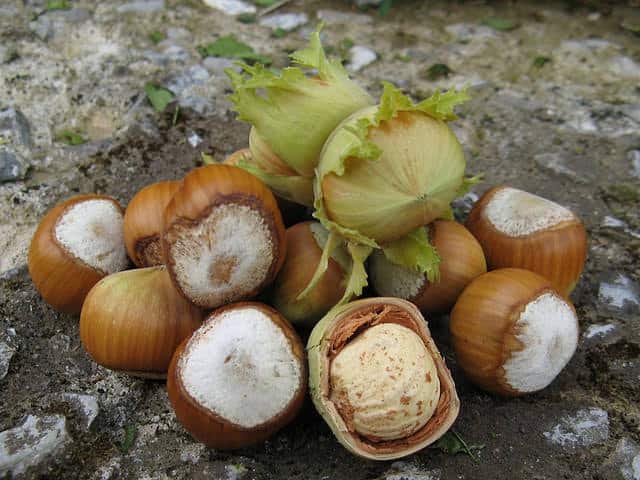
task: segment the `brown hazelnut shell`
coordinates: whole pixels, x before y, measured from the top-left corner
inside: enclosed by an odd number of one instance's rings
[[[76,196],[59,203],[48,212],[41,221],[35,232],[31,242],[28,254],[28,269],[34,285],[44,300],[56,310],[61,312],[74,314],[80,312],[85,298],[90,290],[101,279],[108,274],[93,268],[71,254],[56,240],[55,233],[56,224],[60,218],[68,209],[77,204],[89,200],[107,200],[113,202],[124,215],[124,210],[114,198],[108,196],[88,194]]]
[[[554,288],[564,296],[568,296],[576,285],[584,267],[587,250],[587,240],[585,228],[581,221],[576,217],[571,221],[564,221],[550,228],[520,237],[511,237],[497,230],[486,217],[485,210],[492,197],[499,191],[509,187],[497,186],[486,192],[472,208],[466,226],[481,244],[490,270],[509,267],[526,269],[537,273],[550,280]]]
[[[287,406],[277,415],[266,422],[251,428],[247,428],[231,423],[199,404],[185,389],[178,373],[178,363],[190,339],[185,339],[177,349],[172,359],[167,378],[167,389],[169,398],[179,421],[192,436],[209,447],[218,450],[231,450],[241,448],[262,442],[293,420],[298,413],[303,404],[307,386],[307,373],[304,347],[290,323],[275,310],[268,306],[257,302],[240,302],[221,307],[210,314],[204,322],[215,321],[215,317],[221,313],[240,307],[252,307],[265,313],[284,333],[295,355],[300,361],[303,372],[301,376],[299,388]]]

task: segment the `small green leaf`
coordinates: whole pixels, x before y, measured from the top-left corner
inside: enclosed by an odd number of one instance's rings
[[[621,25],[622,28],[636,35],[640,35],[640,23],[636,23],[624,22]]]
[[[510,20],[497,17],[488,17],[483,20],[482,24],[491,28],[498,31],[510,31],[518,28],[519,24]]]
[[[447,77],[453,72],[448,65],[441,63],[437,63],[432,65],[426,70],[425,75],[428,80],[433,81],[443,77]]]
[[[460,453],[464,453],[470,457],[475,461],[477,461],[477,457],[473,454],[473,450],[480,450],[484,448],[484,445],[468,445],[457,432],[450,430],[441,437],[431,448],[439,449],[445,453],[453,455]]]
[[[124,430],[125,430],[125,435],[123,441],[120,443],[119,448],[122,453],[125,454],[129,451],[134,444],[137,434],[137,429],[135,425],[127,425]]]
[[[67,0],[47,0],[45,7],[47,11],[60,10],[67,10],[72,8],[72,7],[71,3]]]
[[[178,105],[177,104],[173,114],[172,121],[172,126],[174,126],[177,124],[178,116],[179,118],[180,106]]]
[[[204,165],[211,165],[217,163],[212,155],[206,154],[208,153],[201,152],[201,160]]]
[[[288,31],[282,28],[279,27],[272,31],[271,36],[275,38],[281,38],[285,37],[288,33]]]
[[[157,31],[154,31],[149,34],[149,38],[154,44],[158,44],[166,38],[165,34],[161,32],[156,30]]]
[[[69,130],[64,130],[57,133],[55,139],[56,141],[68,144],[69,145],[78,145],[86,143],[87,139],[84,138],[79,134]]]
[[[274,5],[279,0],[254,0],[254,2],[257,6],[264,7],[268,7]]]
[[[549,57],[543,56],[536,56],[533,61],[533,66],[537,68],[541,68],[546,64],[551,62],[553,60]]]
[[[243,14],[239,14],[236,18],[236,20],[242,23],[248,24],[255,23],[256,21],[256,16],[255,14],[247,13],[241,13]]]
[[[174,96],[170,91],[162,87],[157,86],[151,83],[147,83],[145,86],[145,92],[148,98],[155,110],[159,112],[163,112],[169,103],[173,100]]]
[[[251,62],[257,62],[267,65],[271,63],[271,58],[256,53],[252,47],[238,40],[233,35],[228,35],[206,45],[198,47],[198,50],[203,57],[210,56],[216,57],[235,58]]]
[[[392,6],[393,2],[393,0],[383,0],[380,4],[378,8],[378,15],[381,17],[385,17],[389,12]]]

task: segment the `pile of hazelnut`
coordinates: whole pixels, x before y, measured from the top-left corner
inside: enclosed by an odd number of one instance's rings
[[[321,256],[328,236],[320,223],[309,220],[285,228],[278,200],[260,180],[234,165],[231,157],[227,162],[196,168],[181,180],[151,184],[136,194],[125,211],[114,198],[100,195],[81,195],[58,204],[44,217],[35,234],[29,252],[29,272],[43,299],[57,310],[80,315],[80,337],[86,351],[100,366],[138,376],[167,379],[168,394],[179,421],[195,438],[216,449],[235,449],[263,441],[296,417],[309,388],[313,402],[340,442],[356,455],[378,460],[400,458],[431,444],[451,427],[461,407],[452,378],[421,314],[450,313],[450,329],[458,365],[474,384],[493,393],[512,396],[535,392],[548,386],[571,359],[578,342],[578,319],[568,297],[583,270],[586,254],[586,234],[582,223],[571,211],[546,199],[509,187],[493,187],[475,204],[465,225],[442,219],[427,226],[429,238],[441,257],[439,281],[430,283],[424,274],[391,263],[380,251],[367,260],[370,284],[380,297],[365,298],[333,308],[344,292],[350,257],[338,248],[327,259]],[[307,295],[301,296],[321,261],[329,263],[323,277]],[[309,336],[306,350],[299,335]]]

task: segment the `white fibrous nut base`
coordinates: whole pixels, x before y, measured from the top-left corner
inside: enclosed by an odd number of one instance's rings
[[[189,341],[179,362],[178,374],[186,391],[200,405],[228,422],[248,429],[267,422],[284,410],[294,397],[300,386],[302,371],[301,363],[295,355],[283,331],[264,313],[252,307],[246,307],[224,311],[197,330]]]
[[[123,214],[114,202],[106,199],[90,199],[75,204],[66,210],[58,220],[54,228],[54,234],[57,241],[67,252],[87,265],[105,274],[109,274],[123,270],[128,264],[123,234]]]
[[[397,324],[385,323],[367,329],[344,347],[332,361],[330,370],[331,400],[337,407],[346,423],[362,436],[377,440],[392,440],[406,437],[422,428],[428,421],[437,407],[440,395],[440,384],[434,361],[420,337],[410,329]]]
[[[551,201],[524,191],[512,188],[504,188],[497,191],[490,199],[485,208],[486,217],[495,229],[511,237],[520,237],[548,229],[562,222],[575,220],[575,215],[568,209]]]
[[[383,252],[376,250],[370,258],[370,271],[372,284],[377,293],[382,296],[396,297],[409,300],[415,298],[419,293],[427,280],[424,274],[415,270],[407,268],[403,266],[395,264],[386,258]]]
[[[194,226],[173,225],[171,235],[174,241],[170,254],[174,263],[174,272],[178,283],[187,297],[199,305],[213,307],[245,297],[265,281],[274,260],[274,243],[271,232],[260,212],[246,205],[234,204],[224,204],[213,208],[209,215]]]
[[[578,339],[578,321],[574,311],[562,298],[552,293],[544,293],[528,303],[515,324],[516,337],[524,347],[521,351],[513,352],[511,356],[503,366],[506,382],[513,389],[519,392],[532,392],[540,390],[550,384],[570,360],[576,350]]]

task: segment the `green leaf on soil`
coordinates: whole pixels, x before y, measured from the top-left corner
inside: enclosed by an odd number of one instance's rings
[[[482,24],[491,28],[498,31],[510,31],[515,29],[519,26],[517,23],[507,19],[496,17],[488,17],[483,20]]]
[[[72,7],[71,3],[67,0],[47,0],[45,7],[47,11],[60,10],[67,10],[72,8]]]
[[[157,31],[154,31],[149,34],[149,38],[154,44],[158,44],[166,38],[165,34],[161,32],[156,30]]]
[[[126,454],[134,445],[137,434],[137,429],[135,425],[127,425],[125,428],[125,433],[123,441],[119,444],[119,449],[121,453]]]
[[[393,2],[393,0],[383,0],[380,4],[378,8],[378,14],[381,18],[382,17],[386,16],[389,12],[392,6]]]
[[[239,14],[236,18],[236,20],[242,23],[248,24],[255,23],[256,21],[256,16],[255,14],[247,13],[241,13],[243,14]]]
[[[83,144],[87,142],[87,140],[79,134],[75,132],[68,130],[62,130],[56,134],[55,139],[56,141],[68,144],[69,145],[78,145]]]
[[[266,65],[272,63],[270,58],[256,53],[252,47],[238,40],[232,35],[219,38],[214,42],[198,47],[198,50],[203,57],[209,56],[216,57],[234,58],[243,60],[249,62],[257,62]]]
[[[426,70],[425,75],[428,80],[433,81],[443,77],[445,78],[449,76],[452,72],[452,71],[448,65],[441,63],[437,63],[432,65]]]
[[[162,87],[157,86],[151,83],[147,83],[145,86],[145,92],[148,98],[155,110],[159,112],[163,112],[166,108],[169,103],[173,100],[174,96],[170,91]]]
[[[468,445],[459,434],[452,430],[450,430],[441,437],[431,448],[439,449],[445,453],[453,455],[460,453],[464,453],[470,457],[476,462],[478,458],[474,455],[473,450],[480,450],[484,448],[484,445]]]
[[[537,68],[541,68],[548,63],[549,63],[553,60],[549,57],[543,56],[536,56],[533,61],[533,66]]]

